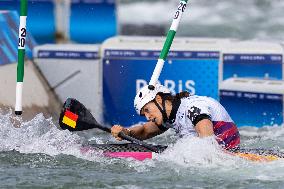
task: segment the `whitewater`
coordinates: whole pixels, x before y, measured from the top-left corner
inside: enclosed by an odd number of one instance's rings
[[[280,42],[284,42],[284,37],[283,33],[284,29],[284,17],[283,13],[284,5],[284,1],[278,0],[233,0],[235,1],[220,0],[216,1],[212,0],[199,0],[197,1],[188,1],[186,13],[183,15],[182,22],[177,33],[177,36],[197,37],[208,37],[233,38],[245,40],[256,40]],[[149,24],[158,26],[163,25],[167,31],[170,25],[173,15],[169,14],[175,9],[178,3],[176,0],[119,0],[120,3],[118,7],[118,20],[119,24],[133,24],[138,25]]]
[[[8,113],[0,112],[0,184],[3,188],[16,187],[29,188],[27,187],[43,188],[48,187],[61,188],[181,188],[281,188],[284,184],[284,160],[262,163],[249,161],[223,153],[213,138],[202,139],[198,138],[188,138],[178,139],[171,131],[148,141],[155,144],[169,145],[170,147],[163,153],[143,162],[131,159],[113,159],[104,157],[97,153],[82,154],[79,147],[86,141],[101,144],[115,141],[109,134],[95,129],[94,130],[74,133],[58,129],[56,121],[51,118],[46,118],[41,114],[36,115],[32,120],[24,121],[14,116],[11,109]],[[242,147],[276,149],[283,151],[284,126],[275,126],[262,128],[246,127],[240,128]]]
[[[213,139],[188,138],[178,139],[171,130],[146,142],[155,144],[170,145],[167,150],[153,159],[141,162],[131,159],[114,159],[103,157],[99,154],[93,153],[82,154],[79,147],[84,143],[90,141],[100,144],[112,142],[116,142],[109,134],[95,129],[88,131],[73,133],[59,129],[57,121],[50,117],[45,117],[41,113],[26,121],[14,116],[12,110],[7,112],[0,109],[0,188],[113,188],[120,189],[127,188],[134,189],[147,188],[151,189],[168,188],[284,188],[284,160],[262,163],[249,161],[223,153]],[[221,0],[217,1],[209,0],[201,0],[197,1],[189,1],[189,7],[184,15],[177,35],[191,37],[213,37],[230,38],[284,42],[284,20],[283,15],[284,1],[274,0],[237,0],[233,1]],[[172,11],[176,9],[177,1],[173,0],[162,1],[120,0],[117,13],[119,24],[143,24],[164,25],[168,29],[172,19]],[[242,147],[272,149],[284,151],[284,125],[267,126],[262,128],[250,126],[240,128]]]

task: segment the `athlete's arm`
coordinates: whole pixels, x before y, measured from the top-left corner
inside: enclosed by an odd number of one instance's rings
[[[163,133],[158,127],[155,123],[150,121],[140,126],[133,127],[129,128],[130,132],[130,136],[132,136],[138,139],[143,140],[151,138],[160,134]]]
[[[200,121],[195,125],[195,129],[198,134],[199,137],[206,137],[214,135],[213,126],[213,124],[211,120],[207,119],[204,119]]]
[[[148,139],[158,135],[164,132],[165,131],[160,130],[157,125],[153,122],[148,122],[142,125],[132,127],[128,129],[124,128],[123,127],[119,125],[115,125],[111,128],[111,132],[114,137],[118,140],[122,140],[119,136],[118,138],[118,133],[122,131],[123,132],[128,135],[135,138],[142,140]]]
[[[204,102],[198,101],[197,101],[189,108],[187,117],[190,119],[199,137],[206,137],[214,135],[213,126],[213,124],[211,120],[211,117],[209,109]]]

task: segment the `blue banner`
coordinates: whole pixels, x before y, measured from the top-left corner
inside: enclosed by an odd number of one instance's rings
[[[113,50],[105,49],[104,52],[104,57],[107,58],[119,58],[117,59],[124,58],[143,58],[158,59],[160,55],[161,51],[153,51],[133,50]],[[198,52],[192,51],[170,51],[168,54],[168,58],[183,58],[188,59],[186,58],[195,59],[209,59],[207,58],[219,59],[219,52],[205,51]]]
[[[138,51],[127,51],[108,50],[103,53],[109,58],[103,58],[103,92],[105,108],[104,113],[105,113],[104,117],[105,121],[111,124],[118,124],[129,126],[139,122],[140,121],[146,121],[145,117],[138,116],[135,111],[133,105],[133,101],[137,91],[149,82],[157,61],[155,51],[141,51],[143,55]],[[219,54],[218,52],[203,52],[173,51],[169,57],[170,61],[166,61],[160,77],[160,82],[169,88],[174,93],[186,90],[194,94],[210,96],[218,100],[218,76]],[[215,58],[204,58],[202,55],[206,56]]]
[[[232,118],[239,127],[244,126],[253,126],[258,127],[276,125],[281,125],[283,122],[283,95],[279,94],[256,93],[250,92],[231,91],[225,90],[220,90],[220,102],[226,109],[229,113]]]
[[[39,58],[54,59],[91,59],[99,59],[99,55],[98,52],[94,52],[90,51],[86,52],[87,51],[71,51],[53,50],[39,50],[37,54],[38,59]]]
[[[283,58],[281,54],[224,54],[223,57],[223,78],[224,80],[232,77],[238,76],[236,77],[250,77],[261,78],[268,77],[274,79],[282,79],[282,64]]]

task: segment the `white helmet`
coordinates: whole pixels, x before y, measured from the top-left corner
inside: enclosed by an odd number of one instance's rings
[[[136,96],[134,100],[134,107],[136,111],[140,116],[141,114],[141,109],[149,102],[155,99],[156,95],[159,93],[170,93],[170,90],[166,87],[162,85],[158,84],[156,84],[155,88],[152,90],[148,88],[149,85],[144,86],[136,95]]]

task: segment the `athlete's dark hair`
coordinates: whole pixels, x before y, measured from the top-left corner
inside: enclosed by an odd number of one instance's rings
[[[175,97],[179,99],[189,97],[191,94],[187,91],[183,91],[181,92],[176,94]]]
[[[191,94],[187,91],[183,91],[179,93],[178,93],[175,95],[174,96],[169,93],[159,93],[156,95],[160,95],[164,100],[168,100],[172,102],[175,100],[185,98],[190,96]]]

